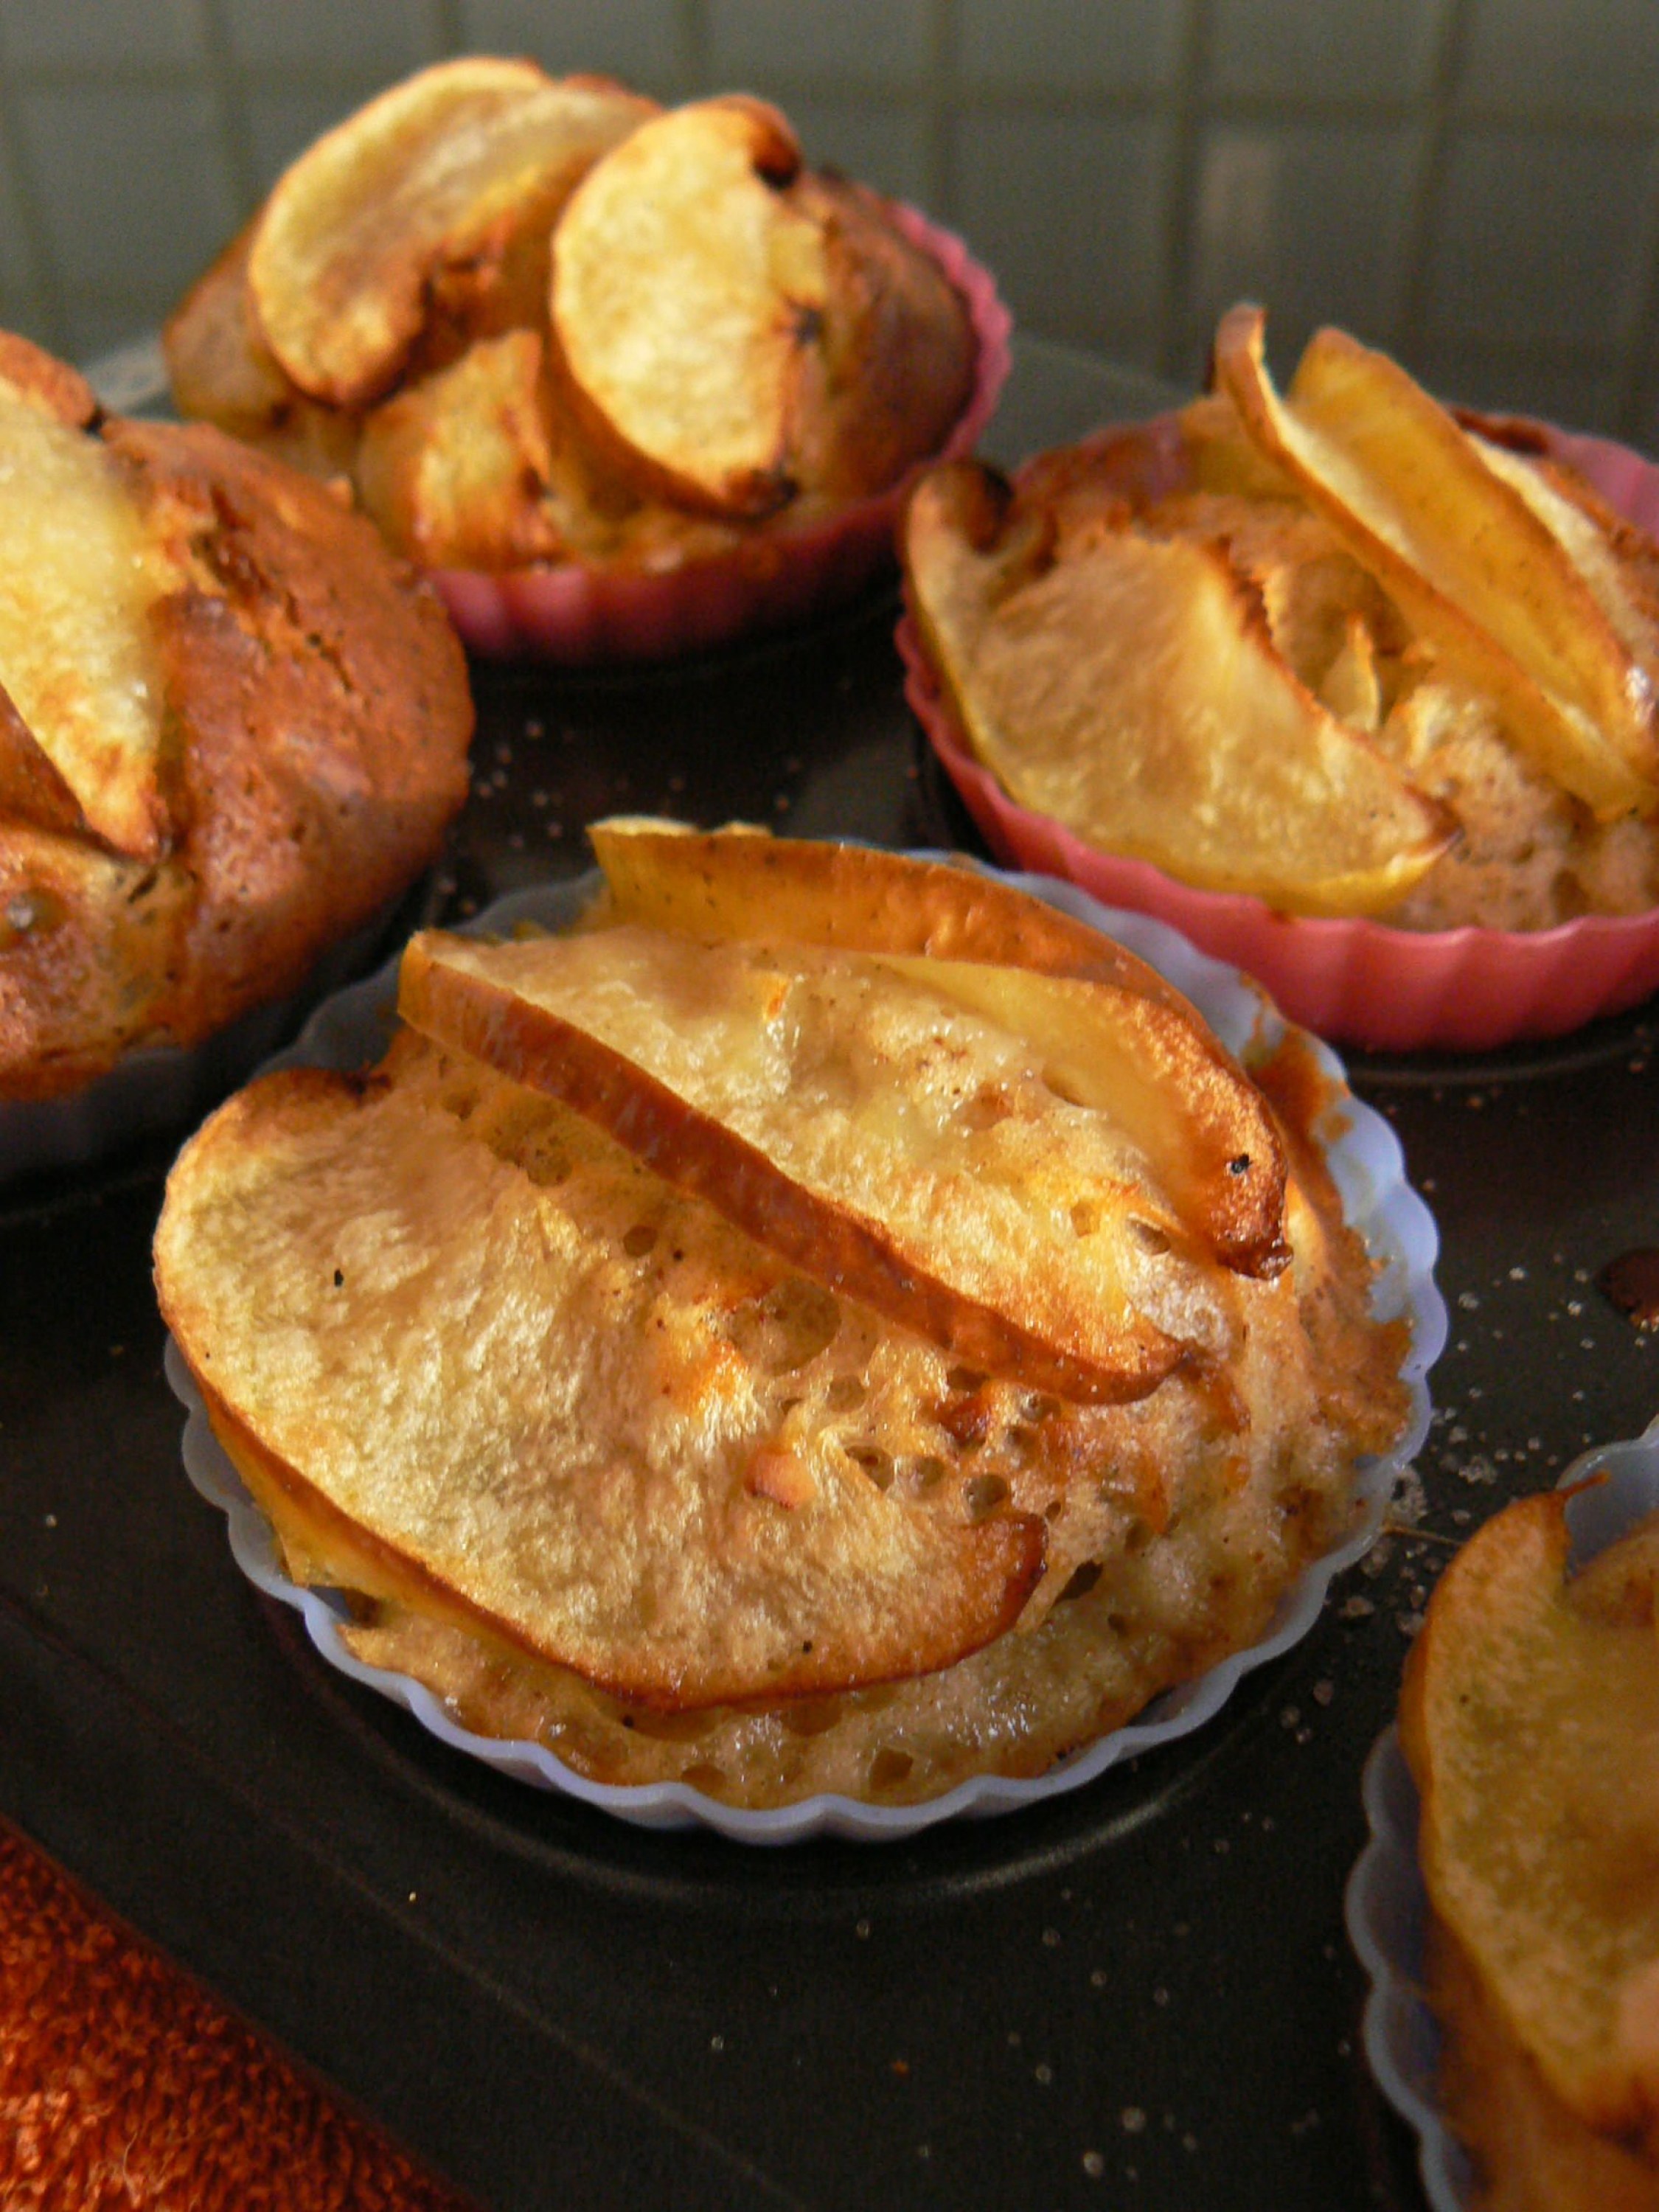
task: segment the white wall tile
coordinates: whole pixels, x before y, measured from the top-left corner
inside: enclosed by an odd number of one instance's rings
[[[589,70],[611,75],[647,91],[660,94],[680,88],[690,60],[684,36],[684,14],[676,0],[558,0],[558,5],[538,4],[537,0],[460,0],[459,11],[462,46],[475,50],[505,54],[527,54],[556,72]]]
[[[1146,96],[1170,86],[1176,74],[1188,12],[1188,0],[957,0],[957,70],[963,82],[976,90],[1095,92]]]
[[[924,75],[929,61],[928,16],[921,0],[708,0],[707,10],[708,66],[714,81],[765,89],[769,78],[791,83],[828,80],[896,84],[918,82]]]
[[[12,150],[7,143],[0,140],[0,289],[9,298],[34,295],[38,274],[22,210],[14,189],[11,173]]]
[[[247,131],[249,164],[259,191],[266,191],[295,158],[322,134],[351,113],[381,88],[370,82],[356,86],[341,83],[295,86],[251,83],[244,88],[241,105]]]
[[[1653,149],[1553,134],[1470,131],[1450,146],[1429,248],[1425,294],[1426,335],[1437,342],[1478,335],[1516,343],[1540,337],[1580,343],[1618,333],[1632,307],[1647,247],[1645,218],[1653,173]]]
[[[878,107],[868,102],[838,102],[791,96],[786,108],[811,165],[834,167],[889,195],[916,204],[925,204],[930,197],[927,129],[925,117],[912,106]]]
[[[1592,427],[1608,428],[1613,434],[1624,436],[1650,458],[1659,459],[1659,377],[1650,374],[1644,382],[1638,399],[1638,410],[1632,422],[1614,422]]]
[[[441,11],[434,0],[374,0],[374,5],[343,5],[340,0],[221,0],[222,18],[231,53],[237,63],[255,67],[315,71],[345,70],[356,76],[395,78],[440,57],[444,46]]]
[[[1220,312],[1239,299],[1255,299],[1268,308],[1275,350],[1296,349],[1320,323],[1334,322],[1364,334],[1386,338],[1402,285],[1409,188],[1416,149],[1409,133],[1393,125],[1251,124],[1214,125],[1203,135],[1197,155],[1191,220],[1189,293],[1183,321],[1190,346],[1206,346]]]
[[[1572,5],[1570,0],[1473,0],[1458,86],[1459,98],[1519,108],[1648,116],[1659,95],[1659,9],[1651,0],[1590,0],[1590,4]]]
[[[1611,431],[1617,405],[1616,380],[1606,365],[1547,360],[1536,356],[1430,345],[1421,349],[1410,365],[1421,381],[1445,400],[1498,413],[1510,412],[1534,416],[1572,429]]]
[[[1207,37],[1206,83],[1225,94],[1359,99],[1395,104],[1421,95],[1428,82],[1441,32],[1444,0],[1215,0]]]
[[[202,60],[203,27],[197,0],[5,0],[0,9],[0,49],[10,66],[117,70],[131,65],[188,67]]]
[[[113,88],[25,88],[16,99],[23,156],[61,289],[66,293],[94,294],[103,289],[125,298],[139,288],[161,308],[191,279],[234,227],[238,211],[213,111],[205,93],[191,89]]]
[[[1167,345],[1198,361],[1219,307],[1247,291],[1268,303],[1277,361],[1324,319],[1391,343],[1390,318],[1402,299],[1423,310],[1422,343],[1436,361],[1515,383],[1522,364],[1557,412],[1617,410],[1659,434],[1659,345],[1631,371],[1628,343],[1659,252],[1659,0],[0,0],[0,65],[24,204],[9,206],[0,162],[0,314],[56,343],[58,308],[81,351],[154,321],[245,214],[241,198],[364,98],[459,41],[472,50],[532,53],[554,70],[601,69],[667,98],[742,83],[774,96],[794,116],[812,159],[845,167],[964,230],[1029,328],[1147,364]],[[1419,234],[1408,222],[1441,57],[1456,22],[1453,130]],[[228,52],[237,145],[222,143],[217,70]],[[1185,237],[1181,297],[1171,297],[1176,235]],[[1182,75],[1194,46],[1204,65],[1195,85]]]
[[[957,217],[980,258],[990,265],[1018,320],[1041,334],[1121,350],[1132,359],[1144,358],[1159,319],[1164,232],[1168,216],[1170,146],[1165,132],[1154,122],[993,112],[958,119],[952,158]]]

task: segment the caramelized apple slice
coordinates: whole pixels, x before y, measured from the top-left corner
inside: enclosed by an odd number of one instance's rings
[[[963,863],[933,861],[873,847],[780,838],[745,823],[704,832],[653,817],[612,817],[590,824],[587,833],[606,880],[611,910],[617,918],[696,937],[794,942],[853,951],[927,954],[944,959],[981,961],[1113,982],[1191,1013],[1188,1002],[1146,963],[1091,926],[1001,879]]]
[[[883,955],[931,957],[893,961],[901,971],[1039,1043],[1071,1094],[1111,1113],[1148,1156],[1183,1219],[1223,1263],[1249,1273],[1272,1272],[1282,1259],[1285,1164],[1274,1121],[1259,1092],[1188,1005],[1151,968],[1094,931],[1012,887],[954,868],[872,848],[782,840],[742,830],[703,834],[638,819],[595,823],[589,831],[619,918],[706,938],[793,942]]]
[[[118,853],[149,860],[161,851],[168,823],[159,778],[162,726],[161,678],[149,617],[160,592],[138,510],[112,458],[98,441],[64,420],[58,409],[0,376],[0,446],[8,464],[0,472],[0,671],[13,710],[45,760],[36,762],[19,741],[9,746],[14,779],[27,770],[39,798],[52,797],[50,821],[62,826],[69,793],[92,833]]]
[[[458,272],[483,287],[527,233],[544,236],[566,195],[594,158],[655,112],[653,104],[598,79],[551,79],[532,63],[468,55],[433,66],[380,95],[312,145],[280,178],[258,221],[249,252],[248,282],[260,332],[282,370],[303,392],[339,407],[371,401],[393,381],[422,330],[434,291],[451,288]]]
[[[228,246],[188,292],[163,326],[162,344],[174,405],[185,418],[206,420],[312,473],[329,476],[349,472],[360,425],[356,414],[324,406],[291,384],[264,340],[247,289],[247,264],[254,225],[250,224]]]
[[[1223,318],[1215,348],[1216,376],[1259,447],[1293,479],[1424,633],[1505,708],[1511,737],[1553,780],[1606,818],[1653,805],[1659,793],[1654,680],[1583,577],[1542,498],[1528,498],[1398,364],[1332,329],[1310,340],[1286,396],[1280,399],[1264,366],[1262,311],[1242,307]]]
[[[796,1267],[950,1349],[968,1364],[1083,1400],[1125,1401],[1146,1394],[1192,1348],[1219,1352],[1231,1339],[1232,1306],[1130,1139],[1109,1114],[1061,1095],[1041,1048],[876,960],[806,947],[695,942],[622,924],[586,934],[492,946],[428,932],[414,939],[404,959],[398,1009],[415,1028],[576,1108],[671,1182],[696,1194]]]
[[[423,564],[496,570],[556,557],[568,548],[550,498],[554,464],[541,379],[544,340],[535,331],[518,330],[477,342],[456,362],[401,391],[367,416],[356,467],[356,484],[364,510],[394,544]]]
[[[1009,1510],[971,1524],[903,1480],[884,1490],[848,1449],[869,1426],[902,1449],[941,1449],[934,1412],[948,1389],[943,1356],[915,1340],[882,1345],[872,1321],[844,1310],[562,1107],[404,1037],[388,1065],[364,1081],[307,1068],[262,1079],[211,1119],[174,1166],[156,1242],[158,1295],[224,1444],[277,1527],[295,1573],[411,1604],[502,1650],[570,1668],[607,1689],[671,1713],[740,1698],[828,1692],[946,1665],[1010,1627],[1042,1569],[1042,1521]],[[884,1402],[860,1424],[831,1409],[860,1355],[881,1364]]]
[[[1050,977],[990,964],[889,957],[884,963],[921,987],[1028,1041],[1042,1054],[1044,1082],[1064,1098],[1106,1115],[1144,1154],[1183,1224],[1221,1263],[1241,1273],[1272,1277],[1290,1258],[1284,1235],[1285,1163],[1271,1111],[1245,1076],[1211,1047],[1203,1032],[1172,1009],[1110,984]]]
[[[1058,819],[1104,849],[1150,862],[1199,888],[1249,893],[1294,914],[1383,912],[1416,884],[1451,841],[1452,824],[1363,733],[1340,723],[1277,653],[1256,606],[1216,544],[1147,536],[1132,526],[1097,529],[1066,561],[1048,564],[1045,523],[969,463],[930,471],[908,504],[902,545],[913,606],[968,744],[1018,802]]]
[[[828,280],[822,226],[796,210],[782,189],[799,171],[800,150],[784,117],[757,100],[733,96],[684,106],[654,118],[594,166],[568,203],[553,238],[550,324],[562,376],[583,428],[647,490],[727,514],[763,514],[791,495],[791,439],[804,356],[826,301]]]
[[[1587,2124],[1659,2148],[1659,1662],[1652,1613],[1652,1558],[1645,1561],[1646,1609],[1632,1605],[1626,1581],[1607,1568],[1581,1592],[1567,1577],[1566,1495],[1556,1492],[1513,1503],[1488,1522],[1454,1559],[1438,1586],[1409,1665],[1401,1708],[1402,1739],[1423,1798],[1419,1850],[1429,1897],[1501,2014],[1561,2100]]]

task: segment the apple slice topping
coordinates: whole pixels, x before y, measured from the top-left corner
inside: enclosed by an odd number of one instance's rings
[[[1184,1358],[1223,1353],[1237,1325],[1224,1273],[1190,1233],[1135,1141],[1111,1112],[1077,1094],[1117,1079],[1053,1063],[1046,1048],[1061,1017],[1046,1006],[1044,1036],[1021,1036],[913,966],[791,945],[702,944],[624,924],[583,934],[491,946],[428,932],[413,939],[403,963],[398,1009],[414,1028],[574,1107],[670,1182],[703,1197],[727,1218],[813,1277],[947,1347],[968,1364],[1085,1401],[1119,1402],[1146,1395]]]
[[[1659,1753],[1659,1662],[1652,1607],[1659,1522],[1641,1523],[1579,1577],[1569,1576],[1568,1493],[1555,1492],[1517,1499],[1486,1524],[1447,1567],[1413,1651],[1401,1702],[1401,1740],[1423,1799],[1419,1853],[1430,1899],[1505,2022],[1553,2092],[1585,2125],[1615,2134],[1651,2158],[1659,2148],[1659,2051],[1654,2035],[1659,1988],[1659,1802],[1652,1779]]]
[[[138,507],[106,447],[0,374],[0,674],[8,700],[0,778],[15,795],[29,791],[28,817],[49,828],[85,827],[117,853],[149,860],[161,852],[169,824],[161,781],[162,687],[149,617],[162,587],[151,563]]]
[[[436,294],[454,311],[456,288],[486,295],[528,246],[539,283],[546,234],[570,189],[596,157],[655,112],[655,104],[597,78],[552,79],[531,62],[469,56],[435,64],[384,94],[319,140],[285,172],[266,203],[251,241],[246,278],[261,334],[283,371],[300,390],[337,407],[361,406],[392,385],[421,334]],[[520,303],[526,316],[540,305],[530,298]]]
[[[1020,803],[1068,823],[1105,849],[1146,860],[1200,888],[1251,894],[1293,914],[1335,915],[1381,911],[1406,895],[1452,841],[1453,825],[1363,732],[1340,722],[1276,651],[1259,605],[1217,543],[1155,536],[1128,525],[1092,530],[1064,560],[1050,561],[1047,528],[973,464],[932,471],[909,501],[903,535],[907,579],[930,654],[969,747]]]
[[[735,96],[696,103],[656,117],[593,167],[567,204],[552,241],[550,325],[563,385],[583,427],[641,486],[715,513],[753,516],[783,504],[793,489],[790,455],[804,355],[826,303],[828,281],[822,225],[796,210],[784,189],[799,172],[800,149],[784,117],[758,100]]]
[[[1392,360],[1331,329],[1311,339],[1285,398],[1279,395],[1265,367],[1263,312],[1244,306],[1224,317],[1215,347],[1216,377],[1259,449],[1291,478],[1448,661],[1503,702],[1512,739],[1556,782],[1606,819],[1653,805],[1659,794],[1654,654],[1637,650],[1576,560],[1577,536],[1563,533],[1547,493],[1518,488],[1516,466],[1501,465]]]
[[[1185,1221],[1224,1266],[1270,1274],[1282,1263],[1285,1166],[1275,1123],[1261,1094],[1187,1002],[1148,965],[1088,927],[997,879],[875,848],[781,839],[741,829],[707,833],[634,817],[596,823],[589,830],[618,918],[706,939],[787,941],[886,957],[895,969],[1035,1042],[1040,1040],[1051,1070],[1064,1069],[1067,1093],[1110,1112],[1149,1158]]]

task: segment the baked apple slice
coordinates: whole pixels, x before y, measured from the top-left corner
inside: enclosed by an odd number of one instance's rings
[[[963,863],[925,860],[891,850],[826,841],[780,838],[758,827],[738,823],[708,832],[653,817],[611,817],[590,824],[587,834],[606,882],[609,909],[617,918],[693,937],[795,942],[854,951],[915,954],[1024,967],[1039,973],[1110,981],[1190,1012],[1187,1001],[1148,963],[1085,922],[994,876]]]
[[[1082,1401],[1121,1401],[1146,1395],[1185,1357],[1223,1353],[1236,1326],[1225,1278],[1178,1215],[1130,1136],[1109,1111],[1079,1099],[1076,1068],[1054,1068],[1044,1047],[884,960],[790,945],[705,944],[627,926],[495,946],[424,932],[403,959],[398,1010],[414,1028],[575,1108],[672,1182],[696,1194],[792,1264],[950,1350],[966,1364]]]
[[[1111,1112],[1146,1155],[1182,1218],[1223,1264],[1247,1273],[1273,1273],[1284,1257],[1285,1160],[1273,1118],[1261,1094],[1186,1001],[1149,966],[1096,931],[1012,886],[963,869],[869,848],[781,839],[741,829],[707,833],[634,817],[595,823],[589,830],[618,918],[707,939],[791,942],[891,957],[896,969],[1033,1040],[1085,1102]]]
[[[1149,862],[1198,888],[1251,894],[1293,914],[1380,913],[1405,896],[1450,843],[1454,826],[1364,733],[1345,724],[1297,678],[1274,647],[1257,602],[1218,544],[1144,532],[1127,520],[1096,529],[1062,561],[1050,561],[1051,521],[1036,494],[1028,500],[972,462],[931,470],[908,501],[902,544],[911,605],[966,744],[1018,802],[1066,823],[1103,849]]]
[[[1503,702],[1512,738],[1559,785],[1606,818],[1653,805],[1659,794],[1659,734],[1655,723],[1659,657],[1588,581],[1545,494],[1523,494],[1515,479],[1526,463],[1501,466],[1395,362],[1333,329],[1311,339],[1284,398],[1277,393],[1263,361],[1263,311],[1246,306],[1223,318],[1214,352],[1216,378],[1260,449],[1293,481],[1445,658]]]
[[[632,474],[641,489],[726,515],[761,515],[793,494],[792,451],[805,360],[826,304],[828,280],[823,225],[797,210],[786,190],[800,170],[800,149],[784,117],[758,100],[731,96],[690,104],[656,117],[595,165],[567,203],[552,240],[550,325],[562,381],[584,431]]]
[[[26,780],[37,795],[30,814],[46,827],[85,826],[111,849],[135,859],[153,859],[161,852],[169,821],[161,787],[162,684],[150,618],[166,580],[152,557],[137,501],[112,453],[64,414],[78,414],[72,389],[60,394],[27,380],[27,367],[14,354],[10,375],[0,359],[0,444],[8,465],[0,472],[0,652],[13,730],[5,777],[20,790]],[[15,732],[18,724],[34,741],[30,749]]]
[[[1441,1580],[1409,1662],[1401,1705],[1401,1737],[1422,1797],[1419,1854],[1430,1899],[1495,2008],[1557,2098],[1586,2125],[1659,2152],[1659,1655],[1652,1607],[1656,1537],[1653,1523],[1595,1561],[1582,1580],[1570,1578],[1565,1492],[1520,1499],[1492,1519],[1454,1559]]]
[[[905,1676],[948,1664],[1011,1627],[1042,1569],[1042,1520],[1008,1510],[973,1521],[934,1507],[935,1490],[901,1477],[882,1486],[856,1455],[871,1436],[902,1454],[938,1450],[945,1361],[915,1338],[896,1344],[690,1200],[644,1173],[624,1150],[563,1109],[404,1036],[385,1067],[362,1079],[307,1068],[262,1079],[210,1120],[174,1166],[155,1243],[159,1298],[228,1451],[276,1525],[295,1575],[410,1603],[504,1653],[569,1668],[609,1691],[668,1713],[752,1696],[791,1697]],[[868,1403],[845,1383],[875,1374]]]
[[[247,282],[247,264],[254,226],[252,222],[228,244],[188,292],[163,326],[161,342],[174,405],[185,418],[206,420],[312,473],[327,476],[349,473],[359,429],[359,417],[351,411],[324,406],[289,381],[265,342],[254,313]]]
[[[354,475],[362,508],[392,541],[425,566],[500,570],[557,557],[568,549],[555,509],[551,438],[542,381],[544,341],[537,331],[521,328],[477,342],[461,358],[398,392],[366,416]]]
[[[569,191],[594,159],[655,112],[655,104],[599,78],[553,79],[531,62],[469,55],[436,64],[383,94],[309,147],[278,180],[255,225],[246,277],[260,334],[284,374],[304,392],[338,408],[371,402],[396,380],[438,301],[453,315],[465,294],[488,325],[500,327],[538,316],[544,284],[546,234]],[[504,285],[516,295],[504,302],[489,296]]]

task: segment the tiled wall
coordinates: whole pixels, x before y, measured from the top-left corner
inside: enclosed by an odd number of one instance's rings
[[[838,162],[964,230],[1026,325],[1186,381],[1197,375],[1217,310],[1239,295],[1265,300],[1280,368],[1316,321],[1334,319],[1395,349],[1441,390],[1659,443],[1659,0],[0,0],[0,319],[82,360],[149,328],[295,150],[370,91],[422,63],[460,48],[530,52],[556,68],[605,69],[665,98],[739,85],[772,95],[793,114],[813,157]]]

